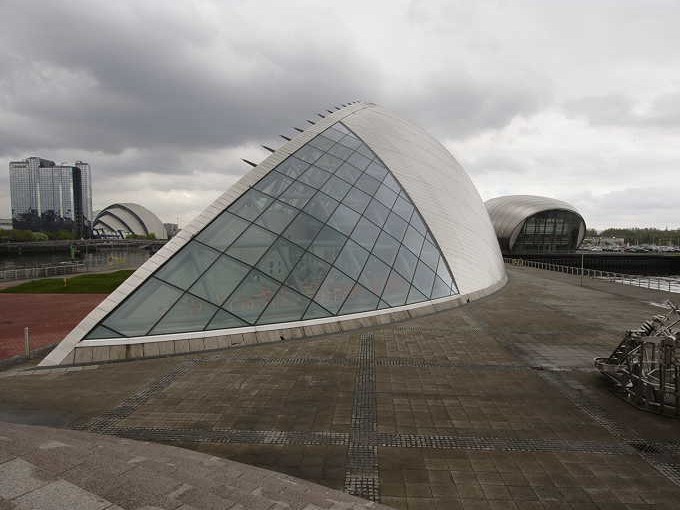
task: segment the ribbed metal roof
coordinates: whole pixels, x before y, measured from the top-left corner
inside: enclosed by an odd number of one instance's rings
[[[102,228],[113,231],[126,230],[133,234],[140,235],[154,234],[157,239],[167,239],[167,233],[162,222],[156,215],[146,208],[136,203],[116,203],[110,205],[98,213],[93,223],[93,229]]]
[[[542,212],[554,210],[562,210],[571,212],[579,216],[582,224],[577,245],[581,242],[585,234],[585,220],[574,206],[566,202],[552,198],[532,195],[509,195],[491,199],[485,202],[486,207],[501,248],[505,250],[511,250],[524,223],[530,217]]]

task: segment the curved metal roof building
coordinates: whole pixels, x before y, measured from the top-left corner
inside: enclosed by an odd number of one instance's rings
[[[575,250],[581,243],[585,235],[586,227],[584,219],[573,205],[553,198],[528,195],[509,195],[488,200],[485,204],[500,246],[503,253],[571,251]]]
[[[507,280],[499,247],[484,204],[464,169],[441,144],[417,127],[375,104],[356,102],[322,116],[245,175],[162,248],[92,312],[43,360],[42,365],[70,364],[220,348],[348,330],[431,313],[485,296],[503,286]]]
[[[115,203],[110,205],[98,213],[93,222],[93,231],[98,234],[105,237],[119,237],[124,238],[130,234],[145,236],[150,234],[154,235],[156,239],[167,239],[167,232],[162,222],[156,215],[146,208],[136,203]]]

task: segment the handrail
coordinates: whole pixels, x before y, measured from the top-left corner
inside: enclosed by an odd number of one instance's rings
[[[678,279],[636,275],[585,268],[555,264],[544,262],[521,259],[516,258],[504,257],[504,262],[513,266],[526,267],[559,272],[576,276],[600,280],[606,280],[612,283],[616,283],[641,287],[674,293],[680,293],[680,280]]]
[[[20,280],[62,275],[82,272],[86,271],[86,264],[81,262],[73,262],[75,263],[62,264],[54,266],[46,266],[22,268],[0,270],[0,281]]]

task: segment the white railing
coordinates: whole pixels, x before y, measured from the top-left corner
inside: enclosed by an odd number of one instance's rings
[[[10,269],[0,270],[0,281],[31,279],[69,274],[77,273],[86,271],[86,265],[81,262],[73,262],[75,263],[62,264],[51,266],[45,266]]]
[[[584,278],[588,278],[608,281],[612,283],[616,283],[675,293],[680,293],[680,279],[672,277],[659,277],[639,275],[633,275],[578,267],[547,263],[547,262],[534,261],[504,257],[505,263],[515,266],[526,267],[559,272]]]

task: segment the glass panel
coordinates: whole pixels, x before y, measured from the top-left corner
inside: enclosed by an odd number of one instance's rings
[[[326,181],[330,177],[329,173],[319,168],[312,166],[299,178],[300,181],[313,187],[319,189]]]
[[[341,253],[335,262],[334,265],[355,279],[359,276],[368,257],[369,253],[355,242],[350,239],[345,245]]]
[[[294,156],[290,156],[290,157],[276,167],[276,171],[280,172],[292,178],[296,178],[300,176],[308,167],[309,169],[310,164],[306,162],[296,158]]]
[[[287,177],[275,171],[272,171],[260,180],[255,186],[255,188],[271,196],[278,197],[293,181]]]
[[[410,203],[400,196],[399,196],[394,204],[393,211],[398,214],[407,221],[409,220],[414,209],[414,207]]]
[[[371,176],[376,178],[377,180],[382,181],[388,173],[387,169],[378,161],[374,159],[370,164],[366,170],[366,173]],[[400,187],[396,188],[392,188],[396,190],[394,191],[399,191]]]
[[[282,287],[262,315],[258,321],[258,324],[267,324],[296,321],[301,320],[304,313],[310,300],[291,290],[285,287]]]
[[[397,194],[389,188],[383,184],[378,190],[375,195],[376,200],[377,199],[387,207],[391,209],[395,202],[397,197]]]
[[[276,233],[280,233],[291,222],[298,212],[297,210],[279,201],[275,201],[257,220],[256,223]]]
[[[226,300],[229,295],[245,276],[249,272],[249,267],[227,256],[221,256],[198,280],[189,290],[193,294],[205,299],[219,306]]]
[[[417,211],[414,211],[410,221],[411,225],[423,235],[425,235],[427,229],[426,228],[424,223],[422,219]]]
[[[375,156],[371,150],[364,144],[362,143],[356,150],[356,151],[372,160]]]
[[[373,249],[373,253],[378,257],[391,266],[393,263],[399,249],[400,245],[397,241],[385,232],[381,232]]]
[[[151,328],[182,294],[180,290],[165,283],[155,278],[150,278],[132,293],[130,297],[126,300],[103,321],[103,325],[108,327],[128,337],[145,335]]]
[[[343,204],[344,203],[353,209],[361,214],[363,213],[371,199],[370,196],[354,187],[352,187],[347,194],[343,200]]]
[[[361,144],[361,142],[355,137],[351,135],[346,135],[342,140],[341,138],[340,143],[350,148],[354,149],[358,148]]]
[[[286,284],[307,296],[312,297],[323,281],[330,267],[330,265],[308,252],[303,256],[287,279]]]
[[[372,254],[368,260],[358,281],[371,291],[378,296],[380,296],[390,271],[390,268],[374,256]]]
[[[352,153],[351,149],[341,144],[336,144],[327,152],[334,155],[343,160],[347,159]]]
[[[406,301],[409,292],[410,284],[395,271],[393,269],[388,279],[381,298],[386,301],[393,307],[404,305]]]
[[[426,240],[423,244],[422,250],[420,254],[420,259],[424,261],[431,269],[436,270],[439,256],[438,251],[435,246],[431,244]]]
[[[317,160],[323,155],[322,151],[316,148],[309,145],[305,145],[296,152],[295,156],[300,159],[311,164]]]
[[[316,161],[315,166],[316,166],[322,169],[330,172],[334,172],[342,163],[341,159],[329,154],[326,154]]]
[[[420,251],[424,240],[424,237],[420,234],[411,226],[409,226],[404,237],[403,243],[416,255],[420,255]]]
[[[317,191],[313,188],[295,180],[295,182],[278,198],[281,200],[297,208],[302,209],[309,200]]]
[[[315,239],[313,243],[309,248],[311,252],[330,263],[332,263],[342,249],[347,238],[334,229],[328,226],[324,226]]]
[[[192,241],[183,247],[180,251],[158,270],[155,276],[167,282],[175,285],[183,289],[187,289],[219,255],[218,252],[196,241]]]
[[[336,172],[336,175],[351,184],[354,184],[361,174],[360,170],[346,163],[343,163]]]
[[[376,240],[380,233],[380,229],[368,220],[362,217],[357,224],[351,236],[352,239],[368,250],[371,251]]]
[[[404,277],[410,282],[412,278],[418,261],[416,256],[409,251],[405,246],[401,246],[394,264],[394,268]]]
[[[354,281],[336,269],[332,268],[316,295],[314,300],[335,315],[339,309],[348,294],[354,285]]]
[[[389,216],[383,228],[386,231],[394,237],[399,241],[401,241],[403,237],[407,227],[407,223],[401,218],[393,212]]]
[[[237,239],[227,251],[228,254],[250,265],[254,265],[264,253],[272,244],[276,238],[275,235],[255,225],[251,225],[242,235],[239,239]]]
[[[260,213],[266,209],[268,205],[272,202],[272,198],[265,195],[254,189],[250,189],[233,204],[229,207],[229,211],[251,221],[255,219]]]
[[[448,285],[452,285],[452,280],[449,272],[446,266],[444,259],[440,255],[437,271],[437,275]]]
[[[219,216],[198,235],[197,239],[204,243],[209,245],[223,252],[245,229],[249,225],[246,221],[226,211]]]
[[[317,193],[307,205],[304,210],[313,217],[324,222],[328,219],[335,210],[339,202],[325,194],[321,193]]]
[[[229,313],[225,311],[220,309],[213,318],[210,322],[206,328],[206,330],[224,329],[241,327],[248,326],[248,324]]]
[[[347,161],[352,165],[358,168],[363,171],[368,167],[371,162],[371,160],[357,152],[355,152],[349,157]]]
[[[434,283],[433,291],[432,292],[431,299],[435,299],[451,295],[451,291],[449,287],[438,277],[436,277]]]
[[[342,135],[347,135],[347,134],[351,135],[352,133],[345,125],[340,122],[339,122],[335,124],[334,123],[333,129],[337,130],[339,132],[344,134]]]
[[[379,298],[358,284],[357,283],[350,293],[341,310],[339,315],[355,313],[366,311],[375,310],[378,304]]]
[[[323,132],[325,136],[337,142],[338,141],[342,139],[345,135],[347,133],[344,133],[336,129],[334,128],[336,127],[332,127]],[[337,123],[336,126],[338,125]]]
[[[376,180],[364,173],[358,180],[356,184],[356,187],[371,195],[375,194],[379,187],[380,187],[380,183]]]
[[[425,301],[428,299],[414,287],[412,286],[409,293],[406,304],[410,304]]]
[[[390,211],[383,205],[379,202],[377,200],[373,199],[368,206],[364,214],[367,217],[377,225],[382,227],[389,215]]]
[[[322,135],[319,135],[309,142],[308,143],[313,146],[325,152],[329,150],[335,143],[334,141]]]
[[[432,291],[432,286],[434,281],[435,273],[429,268],[421,261],[419,261],[417,267],[413,280],[413,284],[417,287],[420,292],[429,297]]]
[[[342,204],[340,204],[335,211],[328,222],[328,224],[332,226],[346,235],[350,235],[360,216],[359,214],[346,206]]]
[[[257,268],[278,280],[284,282],[295,265],[305,252],[302,249],[280,236],[257,265]]]
[[[387,303],[381,300],[380,301],[378,306],[378,310],[379,310],[391,307]]]
[[[161,334],[203,330],[206,325],[217,310],[217,307],[203,300],[186,293],[170,310],[163,318],[153,329],[150,334]]]
[[[301,212],[290,225],[283,234],[288,239],[306,249],[322,227],[323,224],[310,216]]]
[[[338,200],[342,200],[347,193],[351,187],[348,183],[334,176],[332,176],[326,183],[322,189],[322,191]]]
[[[303,320],[315,319],[316,318],[326,317],[332,314],[317,304],[312,302],[304,315]]]
[[[103,326],[96,326],[91,332],[86,335],[85,339],[101,339],[118,338],[123,336]]]
[[[253,270],[248,274],[244,280],[223,306],[225,309],[251,324],[253,324],[264,309],[280,286],[279,284],[259,271]]]
[[[372,162],[366,170],[367,174],[372,176],[386,184],[391,188],[398,193],[401,191],[401,187],[397,181],[387,170],[383,164],[376,160]]]

